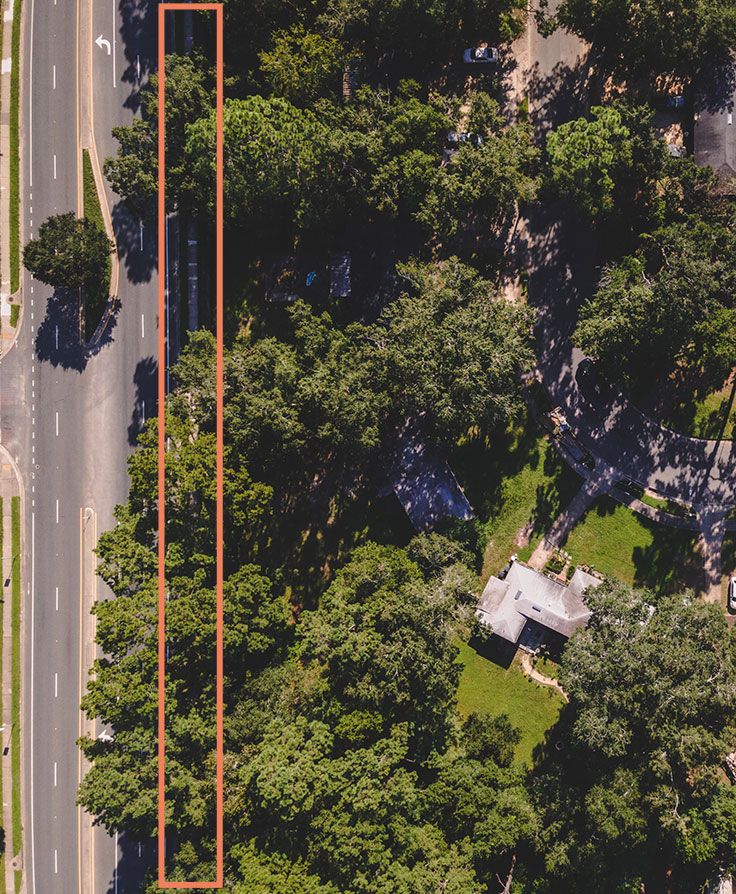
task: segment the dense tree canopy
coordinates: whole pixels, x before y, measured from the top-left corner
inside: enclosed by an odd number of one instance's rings
[[[665,885],[674,892],[697,891],[719,866],[726,872],[735,869],[733,841],[736,833],[736,789],[726,781],[721,764],[736,740],[736,643],[718,606],[701,603],[688,594],[666,597],[651,605],[651,595],[609,581],[585,598],[594,612],[588,629],[575,635],[564,653],[560,681],[570,698],[570,715],[561,733],[568,755],[552,763],[536,782],[537,800],[549,823],[544,834],[546,871],[567,890],[583,884],[589,890],[608,892],[664,890]]]
[[[51,216],[40,225],[37,237],[30,240],[23,249],[23,263],[35,279],[57,288],[78,289],[104,278],[109,265],[113,246],[103,229],[95,222],[85,217],[79,218],[72,212]]]
[[[734,351],[718,343],[731,324],[736,268],[733,263],[734,235],[730,226],[691,217],[685,221],[657,230],[645,241],[640,253],[606,269],[603,273],[597,292],[582,308],[574,340],[588,355],[597,360],[612,379],[635,385],[653,374],[665,375],[672,370],[683,351],[694,345],[704,360],[723,372],[733,363]]]
[[[736,4],[731,0],[679,0],[675,2],[668,0],[563,0],[556,12],[556,20],[604,52],[607,63],[621,75],[670,73],[691,74],[706,62],[725,61],[736,44]]]

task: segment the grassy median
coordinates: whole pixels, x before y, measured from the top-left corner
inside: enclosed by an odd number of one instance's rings
[[[21,534],[20,497],[15,495],[12,499],[12,608],[11,612],[12,626],[12,695],[11,699],[12,715],[11,737],[12,789],[12,805],[13,827],[12,839],[13,855],[20,852],[22,844],[21,801],[20,706],[20,673],[21,669],[20,646],[21,594],[20,564],[21,560]],[[22,872],[15,871],[15,884],[16,892],[20,890]]]
[[[20,33],[22,0],[15,0],[12,27],[12,56],[9,129],[10,137],[10,158],[9,162],[10,178],[10,219],[9,226],[11,293],[17,292],[19,285],[20,250],[19,189],[19,97],[20,75]],[[17,311],[15,317],[11,316],[11,323],[17,322]]]
[[[99,282],[86,285],[84,290],[85,300],[85,340],[89,341],[104,315],[110,294],[110,283],[112,267],[110,258],[108,258],[106,268]],[[105,227],[100,202],[89,153],[85,148],[83,152],[83,187],[84,217],[93,222],[105,233]]]

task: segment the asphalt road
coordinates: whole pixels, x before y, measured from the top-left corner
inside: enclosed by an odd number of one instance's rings
[[[83,889],[97,893],[136,891],[141,865],[137,845],[112,839],[100,828],[94,834],[93,850],[84,847],[80,827],[87,819],[74,803],[80,778],[80,757],[76,742],[81,730],[79,703],[87,606],[82,604],[82,526],[94,525],[99,533],[113,525],[113,506],[125,500],[128,488],[126,460],[144,417],[155,411],[155,377],[157,280],[155,236],[124,217],[107,191],[121,253],[118,313],[92,352],[80,348],[77,321],[67,302],[25,274],[23,284],[25,316],[18,342],[2,363],[2,441],[19,462],[25,480],[25,607],[23,748],[25,807],[24,870],[28,894],[82,892],[82,881],[94,871],[94,880]],[[52,214],[78,209],[77,110],[88,97],[77,95],[77,19],[75,7],[64,0],[26,0],[22,72],[22,165],[23,242],[37,234],[39,225]],[[145,78],[156,32],[145,6],[126,1],[91,0],[92,34],[82,53],[91,51],[95,142],[100,161],[115,150],[111,127],[131,121],[139,80]],[[110,42],[110,51],[91,42],[100,34]],[[97,581],[97,598],[107,598],[103,583]],[[82,0],[80,15],[89,14],[88,0]],[[124,847],[130,856],[120,863]]]

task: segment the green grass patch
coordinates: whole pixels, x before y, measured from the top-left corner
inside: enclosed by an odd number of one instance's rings
[[[559,456],[550,441],[541,435],[539,428],[529,415],[525,415],[519,423],[481,443],[476,441],[458,446],[452,459],[453,468],[483,526],[487,542],[483,565],[483,579],[503,568],[512,553],[517,552],[523,561],[531,555],[533,541],[548,531],[557,516],[570,502],[581,486],[582,480]]]
[[[698,536],[696,532],[678,530],[657,524],[637,514],[608,497],[602,497],[592,506],[568,537],[565,548],[571,555],[574,563],[591,565],[605,575],[614,577],[632,585],[650,587],[654,592],[663,593],[688,588],[703,591],[704,575],[702,560],[697,552]]]
[[[673,405],[662,422],[670,428],[687,435],[703,438],[715,438],[720,437],[733,438],[736,431],[736,401],[730,402],[734,385],[733,375],[726,381],[714,381],[703,374],[697,378],[695,384],[681,384],[675,395]]]
[[[19,853],[22,843],[21,806],[20,702],[20,681],[21,663],[20,650],[21,590],[20,565],[21,561],[21,535],[20,496],[13,496],[11,505],[12,521],[12,572],[11,576],[12,594],[11,616],[12,632],[11,664],[12,674],[11,713],[12,726],[11,733],[12,801],[13,832],[12,837],[13,854]],[[19,890],[22,872],[15,872],[15,888]]]
[[[89,340],[94,333],[105,312],[109,298],[112,267],[112,260],[108,258],[106,268],[99,282],[87,284],[84,289],[85,311],[85,339]],[[95,223],[103,232],[105,231],[104,220],[89,153],[85,148],[83,152],[83,192],[84,216]]]
[[[12,304],[10,312],[10,324],[12,327],[16,327],[18,322],[20,307],[16,304]]]
[[[516,758],[528,766],[533,766],[535,748],[544,744],[548,732],[556,722],[564,703],[559,693],[550,687],[540,685],[529,679],[519,667],[516,660],[506,669],[483,655],[466,643],[459,642],[460,660],[463,666],[457,695],[459,712],[464,718],[473,712],[485,711],[493,715],[503,713],[507,714],[513,726],[520,728],[522,737],[516,749]]]
[[[9,162],[10,184],[9,204],[10,208],[9,234],[10,250],[10,283],[11,293],[16,292],[19,287],[20,253],[20,228],[19,209],[20,195],[19,172],[19,97],[20,75],[20,41],[22,0],[15,0],[13,11],[12,38],[12,54],[9,133],[10,139],[10,158]]]
[[[5,855],[4,851],[0,851],[0,894],[5,894],[6,890],[5,881]],[[2,523],[3,501],[0,496],[0,556],[4,556],[3,547],[3,527]],[[2,632],[3,628],[2,624],[3,616],[0,606],[0,644],[2,641]],[[2,679],[2,650],[0,647],[0,679]],[[2,792],[2,765],[0,762],[0,792]],[[2,824],[2,815],[0,815],[0,829],[3,833],[3,841],[4,839],[4,832]],[[2,36],[0,24],[0,42]],[[3,584],[3,594],[5,589]]]

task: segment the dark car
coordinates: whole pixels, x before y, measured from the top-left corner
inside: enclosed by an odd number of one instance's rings
[[[494,47],[483,46],[472,47],[465,50],[463,57],[465,63],[482,64],[497,63],[499,56],[498,49]]]
[[[596,367],[594,362],[589,358],[584,358],[577,367],[576,378],[580,391],[585,398],[592,402],[609,398],[611,391],[610,386],[600,374]]]
[[[654,108],[661,110],[681,110],[684,106],[684,97],[680,94],[656,94],[653,100]]]

